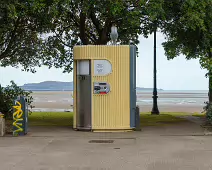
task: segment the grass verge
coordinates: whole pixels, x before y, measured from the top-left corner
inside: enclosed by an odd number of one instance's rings
[[[192,114],[192,116],[199,117],[200,118],[204,118],[206,115],[203,113],[196,113]]]
[[[30,115],[29,116],[29,125],[34,126],[72,126],[73,124],[73,113],[71,112],[34,112]]]
[[[179,117],[179,116],[183,116],[187,115],[187,113],[177,112],[165,112],[163,113],[163,112],[159,114],[161,115],[151,115],[151,113],[141,113],[140,115],[141,123],[141,127],[152,126],[160,126],[174,124],[188,121],[184,119]]]
[[[34,112],[30,115],[29,116],[29,125],[34,126],[72,126],[73,124],[73,113],[69,112]],[[150,126],[166,125],[176,123],[187,121],[185,119],[177,117],[180,116],[187,115],[187,113],[178,112],[180,113],[174,112],[168,112],[166,113],[160,113],[160,115],[151,115],[151,113],[141,113],[140,117],[141,123],[141,127]]]

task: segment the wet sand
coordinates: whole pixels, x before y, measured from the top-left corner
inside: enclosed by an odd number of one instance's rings
[[[158,105],[160,111],[163,112],[188,112],[190,113],[195,112],[199,112],[203,111],[204,101],[207,101],[207,94],[205,93],[175,93],[159,92]],[[35,106],[34,111],[72,111],[72,106],[73,102],[72,97],[72,92],[70,91],[59,91],[53,92],[51,91],[47,92],[41,91],[43,92],[33,92],[33,97],[34,99],[33,106]],[[140,108],[140,111],[144,112],[148,112],[151,111],[152,107],[152,93],[150,92],[140,92],[138,93],[137,94],[137,104]]]

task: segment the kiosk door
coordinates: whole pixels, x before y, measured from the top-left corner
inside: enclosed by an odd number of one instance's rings
[[[77,97],[77,118],[76,116],[77,122],[77,129],[81,129],[90,130],[91,128],[91,88],[91,64],[90,60],[83,60],[81,61],[77,61],[77,91],[76,89]]]

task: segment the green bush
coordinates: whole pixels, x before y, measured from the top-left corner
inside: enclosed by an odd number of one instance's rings
[[[208,102],[205,102],[206,106],[203,107],[205,108],[203,108],[206,115],[207,123],[208,124],[212,124],[212,103]]]
[[[13,82],[15,81],[11,81],[11,85],[5,86],[7,87],[1,87],[0,85],[0,112],[4,114],[5,118],[8,119],[12,118],[13,110],[14,101],[18,96],[22,96],[26,97],[27,102],[29,107],[33,108],[32,107],[33,97],[31,96],[32,92],[30,91],[26,91],[19,87]]]

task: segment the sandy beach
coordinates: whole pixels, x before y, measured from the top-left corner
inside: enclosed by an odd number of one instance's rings
[[[158,101],[158,106],[160,111],[163,112],[187,112],[191,113],[195,112],[199,112],[203,111],[204,101],[207,101],[207,93],[203,92],[170,92],[162,91],[157,95],[159,96]],[[33,92],[33,96],[34,100],[33,105],[34,106],[33,111],[72,111],[72,103],[73,105],[72,92],[70,91],[43,91],[39,92]],[[148,112],[151,111],[152,105],[152,93],[150,92],[138,92],[137,95],[137,104],[140,108],[140,111],[144,112]]]

